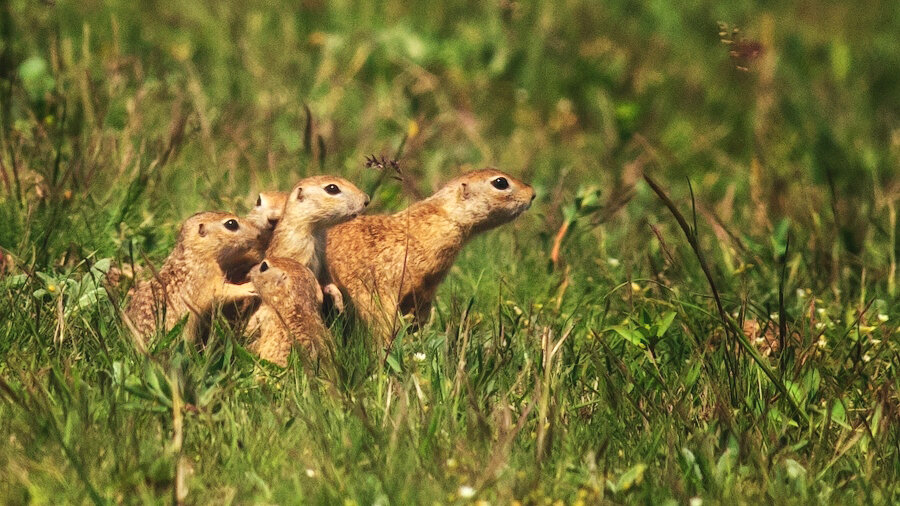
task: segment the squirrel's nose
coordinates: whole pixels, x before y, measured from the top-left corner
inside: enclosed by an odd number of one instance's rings
[[[276,218],[268,218],[268,223],[270,228],[274,228],[277,224],[279,220]]]
[[[260,264],[259,271],[261,272],[265,272],[267,269],[268,271],[268,265],[266,261],[264,261]]]

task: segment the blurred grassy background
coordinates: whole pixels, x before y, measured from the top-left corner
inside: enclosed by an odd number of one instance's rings
[[[0,455],[4,502],[165,501],[182,479],[192,502],[341,502],[565,501],[760,500],[782,502],[892,502],[900,467],[896,277],[900,148],[900,3],[693,1],[677,5],[659,1],[321,2],[41,2],[0,0],[0,239],[3,300],[0,426],[11,443]],[[230,335],[202,357],[179,346],[145,358],[133,352],[117,323],[115,308],[131,281],[125,276],[102,290],[89,282],[111,267],[162,261],[183,218],[202,209],[247,210],[259,189],[287,188],[303,175],[325,172],[343,175],[373,194],[376,211],[399,209],[465,169],[494,165],[534,184],[540,198],[519,221],[469,245],[440,293],[435,319],[419,334],[401,340],[387,362],[371,361],[373,351],[348,345],[338,399],[327,396],[298,364],[286,373],[256,368]],[[769,381],[731,326],[723,327],[697,259],[671,215],[641,178],[645,171],[662,184],[696,233],[728,312],[777,377]],[[363,165],[365,155],[399,156],[404,181],[395,181]],[[565,346],[552,358],[540,341],[566,335]],[[197,411],[181,413],[181,396]]]

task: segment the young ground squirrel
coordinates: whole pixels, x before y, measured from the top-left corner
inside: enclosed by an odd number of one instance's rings
[[[263,243],[268,246],[275,228],[282,217],[286,201],[288,196],[288,192],[274,191],[269,191],[265,192],[260,192],[254,207],[245,218],[260,229]]]
[[[288,195],[282,216],[273,233],[271,241],[266,251],[266,256],[288,258],[308,267],[314,274],[326,292],[333,296],[336,307],[340,310],[343,306],[339,291],[328,280],[325,258],[326,229],[356,216],[369,204],[369,197],[350,182],[342,178],[333,176],[312,176],[299,181]]]
[[[452,180],[430,197],[392,215],[376,215],[362,216],[330,229],[327,235],[327,265],[332,279],[351,300],[358,316],[386,340],[395,332],[397,310],[403,315],[410,315],[414,322],[422,322],[427,318],[435,292],[464,244],[475,235],[510,221],[529,208],[535,195],[532,187],[502,172],[490,168],[471,172]]]
[[[230,213],[218,212],[202,212],[189,217],[181,227],[174,249],[152,279],[138,283],[130,290],[130,300],[125,310],[128,321],[141,338],[146,339],[160,327],[168,331],[186,315],[190,315],[188,325],[189,337],[195,337],[203,317],[210,314],[216,303],[231,302],[256,295],[249,283],[234,284],[245,279],[250,268],[264,257],[259,229],[249,222]]]
[[[324,341],[329,334],[320,314],[321,298],[318,281],[309,268],[291,259],[275,257],[268,257],[250,271],[250,279],[262,301],[258,310],[254,313],[253,318],[257,320],[258,337],[248,348],[264,359],[284,367],[293,345],[301,345],[313,360],[325,352]]]

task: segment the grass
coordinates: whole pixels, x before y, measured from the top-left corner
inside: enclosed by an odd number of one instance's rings
[[[0,395],[0,503],[265,503],[422,504],[771,503],[889,504],[900,501],[900,399],[898,395],[897,208],[900,191],[900,48],[898,3],[879,0],[866,5],[695,1],[677,9],[659,2],[337,2],[269,3],[264,9],[233,2],[163,4],[0,1]],[[495,165],[535,184],[535,206],[514,223],[471,241],[439,292],[432,320],[415,334],[401,335],[386,354],[361,330],[334,329],[337,357],[333,369],[296,360],[285,370],[259,362],[245,351],[243,338],[219,327],[202,353],[183,343],[176,330],[140,353],[119,319],[131,269],[159,265],[173,243],[178,222],[199,209],[247,210],[259,189],[284,188],[306,174],[329,172],[349,178],[372,194],[375,212],[400,209],[466,168]],[[400,158],[401,182],[365,164],[371,154]]]

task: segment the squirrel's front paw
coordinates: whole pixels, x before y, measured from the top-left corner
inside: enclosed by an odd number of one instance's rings
[[[223,287],[222,292],[222,296],[225,301],[232,301],[256,297],[258,296],[255,285],[251,283],[234,284],[226,282]]]
[[[323,287],[323,291],[331,297],[334,308],[336,309],[338,313],[343,313],[345,307],[344,305],[342,293],[336,285],[331,282]]]

